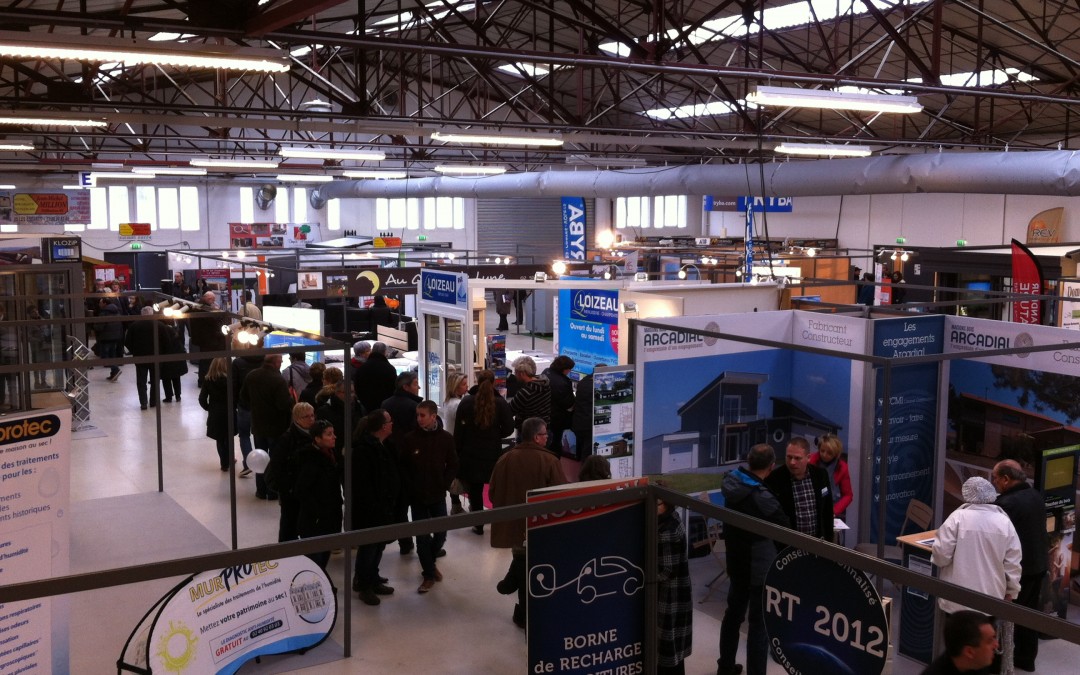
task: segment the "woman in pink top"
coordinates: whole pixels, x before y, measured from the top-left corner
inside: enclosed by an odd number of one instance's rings
[[[818,451],[810,456],[809,463],[823,468],[828,472],[834,498],[833,503],[834,516],[843,520],[847,508],[853,499],[853,495],[847,461],[842,458],[843,446],[839,438],[833,433],[828,433],[816,439]]]

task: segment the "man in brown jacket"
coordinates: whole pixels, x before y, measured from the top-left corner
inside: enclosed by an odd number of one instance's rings
[[[542,418],[532,417],[524,420],[521,429],[521,441],[499,459],[491,474],[489,493],[493,506],[500,507],[524,504],[528,491],[566,483],[558,458],[546,450],[548,427]],[[505,595],[517,592],[519,602],[515,605],[513,617],[515,624],[524,629],[526,623],[526,568],[525,551],[526,523],[524,519],[492,523],[491,531],[491,546],[497,548],[511,548],[513,557],[510,567],[505,576],[497,585],[498,592]]]

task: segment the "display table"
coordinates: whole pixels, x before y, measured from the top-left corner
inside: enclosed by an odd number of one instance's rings
[[[901,595],[901,609],[898,653],[924,664],[929,664],[933,657],[934,647],[936,608],[936,598],[923,590],[907,585]],[[901,536],[897,538],[902,554],[902,565],[907,568],[930,576],[934,575],[931,559],[933,541],[936,536],[936,529],[924,532]]]

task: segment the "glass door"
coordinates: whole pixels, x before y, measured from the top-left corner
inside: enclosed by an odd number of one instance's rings
[[[0,278],[0,367],[7,368],[17,366],[20,362],[20,350],[19,329],[7,324],[19,319],[15,300],[16,292],[16,273],[1,273]],[[21,394],[20,380],[23,373],[17,372],[2,372],[0,376],[0,412],[26,409]]]
[[[429,314],[424,317],[425,323],[425,338],[427,354],[425,368],[426,379],[424,383],[425,397],[437,403],[441,402],[442,383],[444,379],[443,358],[443,318],[436,315]]]
[[[26,273],[23,277],[25,294],[30,297],[22,309],[25,314],[24,319],[69,319],[71,302],[66,295],[71,292],[69,274],[60,272]],[[27,327],[26,339],[28,362],[36,364],[49,362],[58,363],[63,360],[66,347],[66,336],[69,328],[65,323]],[[65,372],[60,369],[32,371],[29,376],[34,391],[63,389]]]

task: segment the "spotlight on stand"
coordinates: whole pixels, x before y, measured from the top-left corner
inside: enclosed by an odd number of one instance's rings
[[[695,274],[696,279],[700,280],[701,276],[699,268],[693,263],[682,264],[677,275],[680,280],[684,280],[688,278],[688,269],[692,268]]]
[[[613,280],[618,278],[619,274],[619,270],[617,266],[613,265],[609,265],[605,270],[602,277],[606,280]]]

